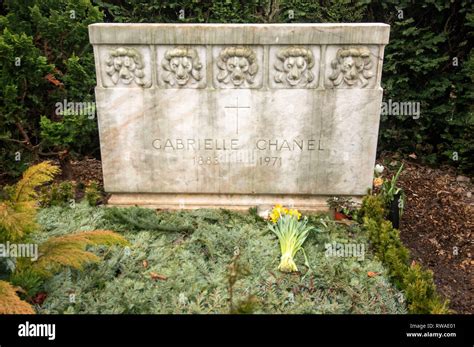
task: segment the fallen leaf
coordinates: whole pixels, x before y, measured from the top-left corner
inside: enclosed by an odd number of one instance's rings
[[[348,219],[346,215],[340,212],[337,212],[336,210],[334,218],[336,219],[334,220],[340,221],[346,219]]]
[[[409,157],[413,159],[417,159],[417,155],[414,153],[410,154]]]
[[[459,182],[470,182],[470,178],[466,176],[460,175],[459,174],[456,178],[456,181]]]
[[[148,266],[148,261],[147,260],[143,260],[142,264],[144,268],[147,268]]]
[[[159,274],[154,272],[150,272],[150,275],[153,280],[167,280],[167,276]]]
[[[38,292],[31,300],[31,302],[35,304],[42,305],[45,300],[47,297],[47,293],[45,292]]]
[[[375,277],[379,275],[379,273],[370,271],[368,272],[367,273],[368,277]]]

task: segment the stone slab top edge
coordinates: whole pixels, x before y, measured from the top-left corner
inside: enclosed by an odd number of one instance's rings
[[[260,44],[264,45],[277,44],[373,44],[384,45],[389,43],[390,25],[382,23],[329,23],[265,24],[219,24],[185,23],[181,24],[157,23],[96,23],[89,25],[89,36],[91,44],[171,44],[175,45],[184,44],[202,45],[217,44]]]

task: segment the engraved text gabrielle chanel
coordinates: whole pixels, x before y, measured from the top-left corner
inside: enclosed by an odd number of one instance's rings
[[[153,148],[158,150],[171,151],[177,150],[192,151],[208,150],[212,151],[219,150],[217,151],[235,150],[242,149],[239,145],[239,139],[235,139],[189,138],[167,138],[163,139],[154,139],[152,143]],[[305,150],[312,151],[317,149],[316,140],[312,139],[257,139],[254,144],[252,149],[263,151],[303,151]]]

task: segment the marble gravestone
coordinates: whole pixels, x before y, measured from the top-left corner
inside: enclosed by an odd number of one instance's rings
[[[183,208],[216,207],[244,209],[254,206],[280,203],[306,210],[325,209],[328,196],[363,196],[372,184],[382,97],[381,78],[384,47],[389,40],[389,25],[370,23],[365,24],[93,24],[89,26],[90,41],[93,45],[97,79],[96,96],[105,191],[112,193],[109,205],[138,205],[157,208]]]

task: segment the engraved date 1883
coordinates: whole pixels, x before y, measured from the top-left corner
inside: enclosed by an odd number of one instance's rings
[[[193,161],[194,165],[205,166],[225,164],[250,164],[253,166],[278,167],[282,167],[282,157],[276,156],[265,156],[254,158],[235,157],[215,156],[194,156]]]

